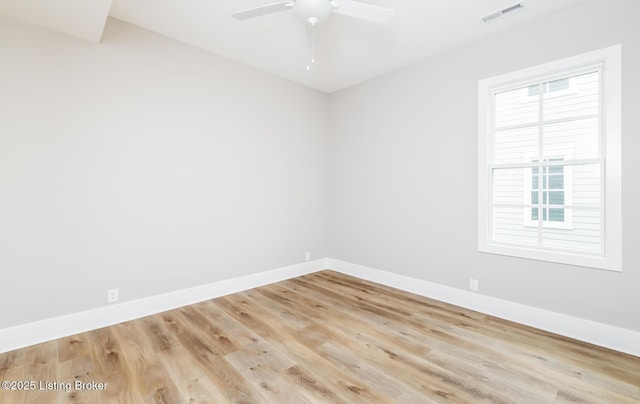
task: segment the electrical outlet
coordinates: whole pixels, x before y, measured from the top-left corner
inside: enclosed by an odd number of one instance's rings
[[[118,301],[119,297],[119,289],[117,288],[113,289],[109,289],[107,295],[108,293],[108,303],[113,303]]]
[[[306,252],[305,256],[305,260],[308,261],[309,261],[311,257],[310,252]]]
[[[477,279],[470,278],[470,281],[469,286],[470,290],[477,292],[479,289],[479,283]]]

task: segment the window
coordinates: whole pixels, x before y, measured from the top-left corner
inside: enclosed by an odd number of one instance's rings
[[[620,45],[479,81],[478,246],[479,251],[612,270],[621,270],[621,151],[620,147],[621,129],[621,78]]]

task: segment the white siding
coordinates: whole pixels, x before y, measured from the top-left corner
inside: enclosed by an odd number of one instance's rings
[[[558,91],[558,96],[551,92],[544,94],[544,98],[543,119],[546,121],[592,115],[598,114],[599,106],[599,73],[595,72],[570,78],[571,83],[569,89]]]

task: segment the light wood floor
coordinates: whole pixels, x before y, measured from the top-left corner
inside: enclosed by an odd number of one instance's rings
[[[110,327],[10,352],[0,355],[0,381],[36,381],[36,391],[0,391],[0,403],[154,403],[223,403],[232,402],[261,403],[429,403],[434,402],[547,403],[556,402],[617,403],[640,402],[640,359],[576,341],[330,271],[323,271]],[[107,383],[104,390],[75,390],[75,381]],[[51,382],[54,390],[40,390],[40,381]],[[71,383],[70,392],[65,391],[65,383]]]

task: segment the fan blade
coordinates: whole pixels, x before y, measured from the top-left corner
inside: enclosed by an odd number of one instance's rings
[[[232,13],[231,16],[238,20],[244,20],[269,14],[290,9],[294,1],[282,1],[280,2],[274,3],[250,9],[240,11]]]
[[[394,10],[349,0],[338,0],[339,6],[332,11],[336,13],[377,23],[386,24],[390,21],[394,13]]]

